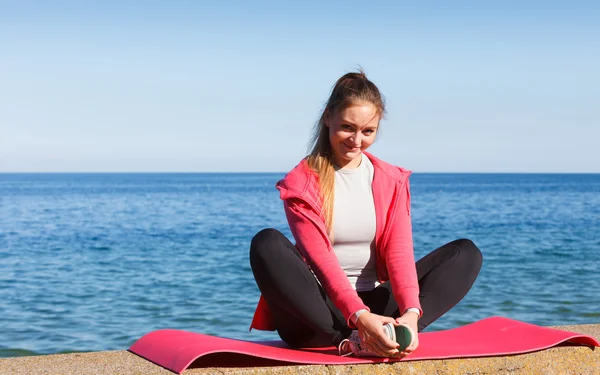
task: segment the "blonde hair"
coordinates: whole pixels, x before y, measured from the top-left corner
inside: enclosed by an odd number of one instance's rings
[[[311,151],[306,158],[308,166],[318,174],[322,207],[322,213],[329,236],[332,241],[333,213],[335,171],[332,151],[329,136],[329,128],[325,125],[331,115],[347,108],[356,102],[366,102],[371,104],[375,107],[380,118],[385,114],[385,104],[383,98],[375,84],[367,79],[365,72],[361,68],[359,72],[348,73],[339,78],[333,88],[331,94],[315,127],[310,142]]]

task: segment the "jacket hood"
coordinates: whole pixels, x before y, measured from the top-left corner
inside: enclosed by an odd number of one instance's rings
[[[285,177],[276,183],[276,187],[280,192],[280,199],[285,200],[294,197],[299,197],[303,196],[311,183],[318,181],[318,176],[308,165],[306,158],[303,158],[301,162],[285,175]]]
[[[308,165],[306,158],[305,158],[280,180],[276,183],[276,187],[280,192],[280,199],[284,200],[296,197],[308,198],[315,203],[320,200],[318,192],[310,191],[310,186],[317,186],[318,176]],[[364,155],[369,158],[376,170],[384,173],[387,177],[402,183],[409,177],[411,171],[388,163],[381,160],[369,153],[363,152]]]

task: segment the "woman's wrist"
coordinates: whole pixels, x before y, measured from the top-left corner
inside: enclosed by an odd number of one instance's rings
[[[354,325],[356,328],[357,326],[358,318],[364,313],[369,311],[365,309],[360,309],[362,310],[359,310],[352,315],[350,319]]]
[[[418,320],[421,316],[420,309],[416,308],[412,307],[414,308],[409,308],[404,311],[403,315],[405,315],[409,313],[415,314]]]

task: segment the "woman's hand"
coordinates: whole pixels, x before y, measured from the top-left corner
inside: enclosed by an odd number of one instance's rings
[[[383,357],[396,357],[400,354],[398,350],[399,345],[388,337],[384,332],[383,324],[390,323],[396,325],[394,318],[382,316],[367,311],[360,315],[356,323],[362,344],[366,349]]]
[[[404,324],[409,326],[412,330],[415,336],[411,345],[399,354],[403,357],[411,353],[416,350],[419,344],[418,333],[418,320],[419,316],[416,312],[409,311],[400,317],[396,319],[395,324],[396,326],[400,324]]]

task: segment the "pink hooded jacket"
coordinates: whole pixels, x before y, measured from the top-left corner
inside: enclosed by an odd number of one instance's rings
[[[376,216],[376,235],[375,239],[377,275],[380,283],[390,280],[395,299],[401,312],[410,307],[416,307],[420,309],[419,290],[414,258],[410,212],[409,171],[382,161],[365,151],[374,168],[372,187]],[[277,184],[291,231],[296,241],[296,246],[334,304],[342,313],[349,325],[351,315],[361,309],[368,309],[351,285],[340,265],[328,237],[323,217],[320,214],[322,204],[317,176],[304,159]],[[276,329],[265,300],[261,295],[250,329],[271,330]]]

